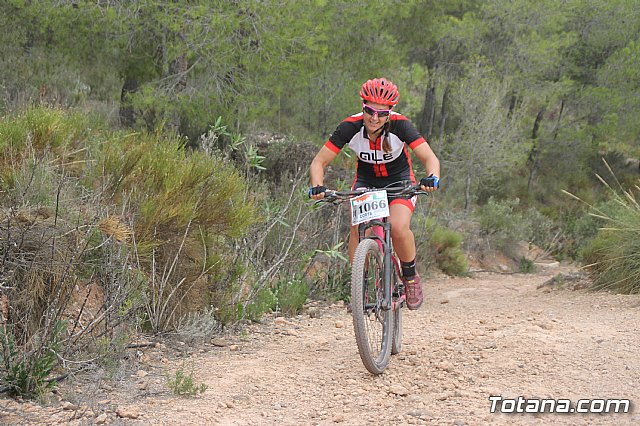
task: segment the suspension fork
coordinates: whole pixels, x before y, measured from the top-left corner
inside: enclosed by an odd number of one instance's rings
[[[382,306],[383,310],[391,310],[393,301],[392,298],[392,292],[393,268],[392,261],[391,238],[391,225],[386,217],[382,219],[375,219],[368,222],[364,223],[359,226],[359,240],[361,241],[365,238],[369,238],[374,239],[378,243],[383,254],[383,284],[384,298]],[[366,230],[372,227],[373,235],[366,236]]]

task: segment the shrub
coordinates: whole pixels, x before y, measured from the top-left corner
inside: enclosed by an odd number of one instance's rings
[[[640,188],[635,186],[636,192],[625,190],[619,185],[619,189],[612,188],[608,183],[598,176],[609,192],[610,201],[599,206],[586,203],[590,208],[590,214],[599,221],[600,227],[597,235],[583,251],[583,258],[594,282],[593,288],[597,290],[604,289],[626,294],[636,294],[640,292],[640,205],[638,201],[637,192]],[[581,199],[567,192],[567,194],[584,203]]]
[[[40,397],[56,386],[56,381],[49,376],[57,364],[57,357],[56,352],[60,352],[61,340],[66,329],[64,323],[58,321],[48,333],[38,336],[34,339],[35,347],[28,351],[21,350],[17,345],[11,328],[5,325],[0,326],[0,386],[6,386],[8,393],[12,396],[20,396],[24,398]]]
[[[211,337],[220,331],[221,325],[215,315],[215,309],[211,306],[196,312],[190,312],[181,318],[176,328],[176,330],[183,339],[205,339]]]
[[[598,234],[599,220],[591,215],[586,211],[581,210],[577,212],[566,212],[560,219],[563,232],[559,240],[559,245],[554,250],[556,257],[561,258],[565,256],[575,260],[582,260],[584,250]]]
[[[256,293],[253,299],[244,303],[240,303],[237,319],[245,319],[256,322],[267,312],[275,308],[277,303],[277,297],[271,289],[267,287],[261,287]]]
[[[606,289],[625,294],[631,294],[640,293],[640,208],[635,200],[635,196],[628,191],[629,198],[617,197],[617,201],[621,203],[616,207],[594,208],[594,215],[604,221],[596,236],[582,251],[583,260],[587,265],[594,283],[594,289]]]
[[[256,220],[255,208],[244,178],[231,164],[200,151],[190,152],[184,149],[184,140],[176,136],[160,133],[141,133],[129,135],[118,133],[101,144],[95,155],[97,164],[88,178],[95,187],[105,188],[110,197],[106,201],[136,218],[133,224],[137,257],[142,267],[150,276],[147,309],[153,331],[161,331],[174,326],[177,320],[190,309],[202,308],[210,298],[206,297],[209,281],[205,278],[214,268],[225,268],[225,253],[234,251],[233,239],[244,233]],[[194,306],[187,294],[203,294],[201,306]]]
[[[520,258],[519,263],[519,271],[522,273],[530,273],[534,272],[535,268],[535,264],[534,261],[523,256],[523,257]]]
[[[282,280],[278,282],[275,289],[275,293],[277,300],[277,307],[280,312],[287,315],[294,315],[299,313],[302,309],[309,295],[309,286],[304,280],[295,277],[291,280]]]
[[[86,115],[78,113],[71,113],[59,108],[39,107],[31,107],[0,121],[0,158],[7,160],[15,161],[21,157],[28,143],[38,151],[52,150],[58,157],[62,157],[75,147],[81,145],[88,129],[92,127],[90,118]]]
[[[482,233],[487,239],[492,247],[509,255],[513,253],[516,244],[520,241],[525,241],[546,248],[551,241],[553,230],[553,222],[534,208],[520,209],[520,203],[518,199],[498,201],[491,197],[486,204],[478,208],[474,213]]]
[[[204,383],[197,384],[194,379],[193,373],[187,375],[181,367],[175,373],[173,377],[167,376],[167,385],[174,394],[182,396],[190,396],[192,397],[205,392],[209,387]]]
[[[416,238],[416,248],[418,257],[423,265],[428,269],[432,266],[436,266],[442,271],[450,275],[465,275],[468,271],[468,266],[465,255],[462,249],[463,237],[460,233],[449,229],[440,225],[432,218],[418,214],[414,216],[414,231]]]
[[[113,336],[116,327],[139,327],[143,320],[154,332],[173,328],[185,312],[220,303],[213,299],[212,288],[233,288],[240,275],[227,271],[235,267],[237,239],[257,220],[244,176],[229,163],[201,152],[185,150],[183,139],[164,133],[111,133],[102,128],[92,130],[91,119],[56,109],[39,108],[9,117],[0,122],[0,187],[2,211],[0,230],[7,237],[0,240],[0,279],[3,285],[0,324],[6,324],[2,345],[2,380],[15,388],[15,393],[30,396],[43,391],[42,383],[53,383],[44,378],[58,362],[53,350],[71,360],[82,357],[82,351],[95,350],[98,358],[116,359],[125,344],[104,336]],[[56,342],[50,330],[60,321],[69,323],[69,331],[60,349],[54,349]],[[237,264],[248,264],[242,258]]]
[[[486,204],[478,208],[475,212],[482,233],[486,235],[493,248],[509,252],[518,241],[526,240],[529,233],[523,223],[522,216],[515,211],[519,204],[519,199],[499,201],[491,197]]]
[[[175,233],[182,235],[182,231],[190,223],[209,233],[214,233],[226,236],[239,236],[255,221],[252,199],[247,197],[247,185],[241,175],[232,165],[198,151],[188,153],[184,148],[184,140],[172,135],[143,133],[131,135],[118,134],[103,143],[97,155],[97,166],[93,169],[101,175],[93,176],[96,182],[113,194],[112,201],[121,201],[128,198],[139,214],[139,219],[135,229],[138,241],[161,240]]]
[[[435,226],[430,237],[430,243],[435,251],[435,261],[438,268],[447,274],[455,276],[466,275],[469,269],[466,258],[461,246],[463,239],[462,235],[456,232],[439,226]]]
[[[333,265],[325,279],[326,282],[317,282],[314,290],[320,295],[324,297],[328,297],[333,300],[340,300],[349,303],[351,296],[351,266],[347,261],[344,265]]]
[[[305,260],[306,266],[302,275],[313,282],[313,287],[309,289],[309,293],[313,292],[313,296],[329,297],[349,302],[351,295],[351,265],[349,263],[346,244],[342,241],[337,244],[324,250],[316,249],[313,255],[309,256]]]
[[[52,165],[64,168],[67,173],[81,170],[86,154],[84,150],[84,140],[87,136],[87,132],[92,126],[91,121],[87,116],[77,113],[69,113],[60,109],[39,107],[33,107],[0,121],[0,190],[13,188],[16,177],[16,166],[20,166],[26,158],[31,158],[31,169],[48,154],[48,161]]]
[[[260,287],[256,285],[253,290],[248,291],[247,294],[235,286],[230,287],[219,293],[214,296],[219,304],[217,312],[217,317],[222,325],[232,324],[239,321],[244,320],[255,322],[259,322],[263,314],[275,309],[277,303],[277,299],[273,291],[267,286]]]
[[[524,225],[527,232],[526,239],[527,243],[532,243],[543,248],[550,248],[549,246],[552,242],[554,231],[554,222],[535,208],[527,208],[522,214],[522,222]]]

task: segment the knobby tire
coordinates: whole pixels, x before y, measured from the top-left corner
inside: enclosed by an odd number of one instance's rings
[[[394,310],[394,314],[392,344],[391,354],[395,355],[401,352],[402,346],[402,308],[398,307]]]
[[[394,322],[393,318],[394,314],[393,310],[381,310],[384,295],[383,290],[383,256],[378,244],[375,240],[367,238],[360,242],[356,250],[352,266],[351,299],[354,330],[359,353],[363,363],[368,371],[377,375],[383,372],[389,363],[391,354],[393,329]]]
[[[395,355],[401,352],[402,347],[403,321],[403,313],[402,308],[399,303],[397,303],[394,310],[393,325],[392,347],[391,352],[392,355]],[[399,288],[401,282],[400,277],[396,268],[394,266],[394,271],[393,278],[395,283],[393,290],[394,297],[394,301],[400,297],[400,293]]]

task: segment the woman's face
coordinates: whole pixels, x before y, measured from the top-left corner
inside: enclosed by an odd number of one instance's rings
[[[391,107],[387,105],[365,101],[363,105],[363,117],[365,128],[369,134],[379,136],[375,133],[381,129],[389,118]]]

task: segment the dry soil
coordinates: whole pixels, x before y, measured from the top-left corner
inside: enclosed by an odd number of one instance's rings
[[[294,318],[267,317],[263,323],[248,326],[239,334],[219,336],[207,343],[167,342],[131,349],[130,372],[115,379],[98,373],[90,380],[78,378],[63,385],[46,406],[0,398],[0,424],[228,425],[361,425],[368,424],[503,425],[615,425],[640,423],[640,412],[634,411],[625,414],[491,413],[490,396],[565,399],[575,402],[581,399],[627,398],[640,405],[640,366],[639,347],[640,297],[588,292],[568,280],[549,281],[552,277],[570,272],[564,267],[542,267],[534,274],[477,273],[473,278],[431,278],[425,285],[427,301],[419,311],[405,311],[403,352],[393,357],[388,370],[378,377],[366,372],[357,352],[350,315],[342,304],[311,303],[302,315]],[[193,376],[195,384],[206,384],[206,391],[195,397],[176,396],[167,385],[167,377],[174,377],[177,370]]]

